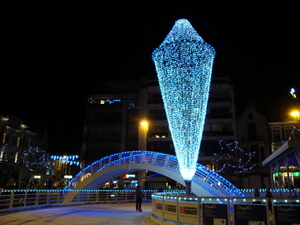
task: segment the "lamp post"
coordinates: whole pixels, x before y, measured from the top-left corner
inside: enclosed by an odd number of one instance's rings
[[[149,127],[148,122],[149,121],[143,120],[142,120],[139,125],[139,129],[138,134],[139,132],[138,142],[138,146],[139,150],[146,150],[147,148],[147,135]]]
[[[297,109],[291,112],[291,116],[295,118],[296,122],[296,125],[293,132],[293,140],[300,140],[300,115],[299,108],[300,110],[299,100],[296,95],[295,93],[296,93],[294,88],[291,88],[290,93],[295,102],[295,108]]]

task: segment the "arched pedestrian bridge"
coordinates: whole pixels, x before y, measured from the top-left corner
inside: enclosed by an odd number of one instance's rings
[[[110,155],[94,162],[83,170],[71,180],[69,184],[65,189],[75,189],[96,190],[103,186],[106,182],[111,180],[126,173],[130,173],[136,171],[152,171],[161,174],[174,180],[185,186],[184,181],[179,171],[179,164],[176,156],[152,151],[127,151]],[[211,170],[200,164],[197,164],[197,169],[194,177],[192,181],[192,192],[198,196],[204,196],[233,197],[242,197],[243,195],[237,188],[224,178]]]

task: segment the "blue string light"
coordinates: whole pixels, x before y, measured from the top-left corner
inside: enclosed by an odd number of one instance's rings
[[[180,168],[180,172],[184,180],[191,181],[195,173],[198,156],[203,130],[209,92],[213,61],[215,56],[215,52],[214,48],[205,42],[194,29],[187,19],[179,19],[176,23],[161,45],[153,52],[152,56],[156,69],[158,75],[158,79],[167,116],[168,122]]]

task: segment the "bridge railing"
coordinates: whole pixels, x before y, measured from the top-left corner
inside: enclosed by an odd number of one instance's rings
[[[93,174],[98,172],[111,166],[115,166],[123,164],[145,164],[152,165],[163,168],[165,170],[170,170],[175,173],[180,174],[178,167],[179,167],[178,161],[176,156],[162,153],[158,152],[148,151],[142,151],[139,150],[135,151],[129,151],[117,153],[105,157],[95,162],[84,169],[71,180],[69,184],[65,189],[82,189],[77,186],[83,183]],[[202,165],[197,164],[197,169],[193,181],[195,183],[205,190],[213,196],[228,196],[232,197],[243,196],[236,187],[229,182],[224,178],[215,172],[209,169]],[[99,186],[103,184],[100,182],[106,182],[105,179],[98,179]],[[113,178],[114,174],[112,173],[107,176],[106,179]]]

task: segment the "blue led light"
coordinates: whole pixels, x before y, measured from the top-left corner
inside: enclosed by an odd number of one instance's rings
[[[179,19],[176,23],[159,48],[155,49],[152,55],[155,65],[162,96],[173,141],[180,168],[180,172],[184,180],[191,181],[195,173],[198,156],[203,130],[210,85],[213,60],[215,56],[215,50],[201,38],[191,25],[187,19]]]

